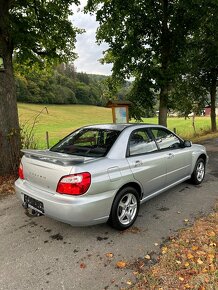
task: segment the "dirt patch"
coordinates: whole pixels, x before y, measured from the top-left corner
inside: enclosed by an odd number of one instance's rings
[[[7,175],[3,176],[0,176],[0,198],[5,196],[10,195],[15,193],[14,184],[15,180],[17,179],[17,175]]]
[[[52,235],[49,237],[53,240],[63,240],[63,236],[59,233],[58,234]]]

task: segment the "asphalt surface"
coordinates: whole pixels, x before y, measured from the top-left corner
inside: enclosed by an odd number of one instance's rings
[[[121,233],[112,229],[105,224],[89,227],[72,227],[43,216],[39,217],[33,217],[26,213],[15,196],[10,196],[0,200],[0,289],[76,289],[80,290],[117,289],[128,286],[126,282],[134,279],[134,267],[119,269],[115,266],[118,261],[125,261],[131,264],[149,253],[154,261],[162,243],[170,236],[175,235],[179,229],[189,226],[195,218],[209,213],[212,209],[218,196],[218,139],[204,141],[210,158],[205,179],[201,185],[195,186],[188,183],[183,183],[151,200],[141,206],[138,218],[133,228]],[[112,253],[113,257],[107,257],[106,253]]]

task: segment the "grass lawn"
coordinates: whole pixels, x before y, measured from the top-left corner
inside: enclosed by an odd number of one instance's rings
[[[49,137],[50,145],[52,145],[74,130],[82,126],[90,124],[104,123],[111,122],[111,113],[110,109],[95,106],[81,105],[46,105],[46,106],[48,110],[48,114],[45,109],[37,119],[34,131],[36,140],[40,148],[44,148],[46,143],[45,138],[46,131],[50,132],[49,133]],[[21,125],[27,122],[30,128],[35,118],[45,106],[45,105],[29,104],[18,104],[19,117]]]
[[[44,109],[45,105],[19,103],[18,105],[19,115],[21,125],[27,123],[30,129],[37,115],[43,110],[43,111],[36,120],[36,124],[34,128],[35,136],[38,147],[42,148],[46,147],[45,135],[47,130],[49,133],[49,137],[50,145],[52,145],[72,131],[82,126],[90,124],[111,123],[112,121],[112,114],[111,109],[101,107],[85,105],[46,105],[48,112]],[[188,119],[172,117],[168,119],[168,128],[172,130],[176,128],[178,134],[186,139],[193,139],[194,133],[192,125],[192,118]],[[210,127],[210,117],[196,117],[196,128],[197,134],[202,135],[209,131]],[[143,119],[144,122],[149,123],[157,124],[158,121],[156,117],[154,118],[149,118]]]

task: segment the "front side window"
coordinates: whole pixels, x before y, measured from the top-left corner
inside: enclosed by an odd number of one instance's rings
[[[74,132],[62,140],[57,144],[50,149],[51,151],[73,155],[77,155],[87,157],[102,157],[106,155],[110,149],[120,133],[120,131],[104,129],[85,128]]]
[[[161,150],[168,149],[174,149],[181,148],[181,142],[179,138],[177,137],[171,132],[165,129],[159,128],[153,128],[155,129],[151,129],[151,130],[158,145]]]
[[[146,131],[147,130],[145,130],[140,129],[133,132],[130,137],[129,144],[129,156],[135,156],[133,155],[143,154],[151,152],[157,151],[157,147],[155,142],[151,139],[149,137]]]

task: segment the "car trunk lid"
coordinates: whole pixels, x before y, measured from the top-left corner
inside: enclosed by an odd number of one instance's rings
[[[76,166],[85,162],[87,158],[82,157],[78,156],[74,156],[50,151],[48,150],[30,150],[26,149],[21,151],[25,154],[23,155],[22,161],[24,173],[24,177],[26,181],[30,183],[34,186],[47,191],[55,193],[56,191],[57,185],[60,179],[64,176],[76,171]]]

